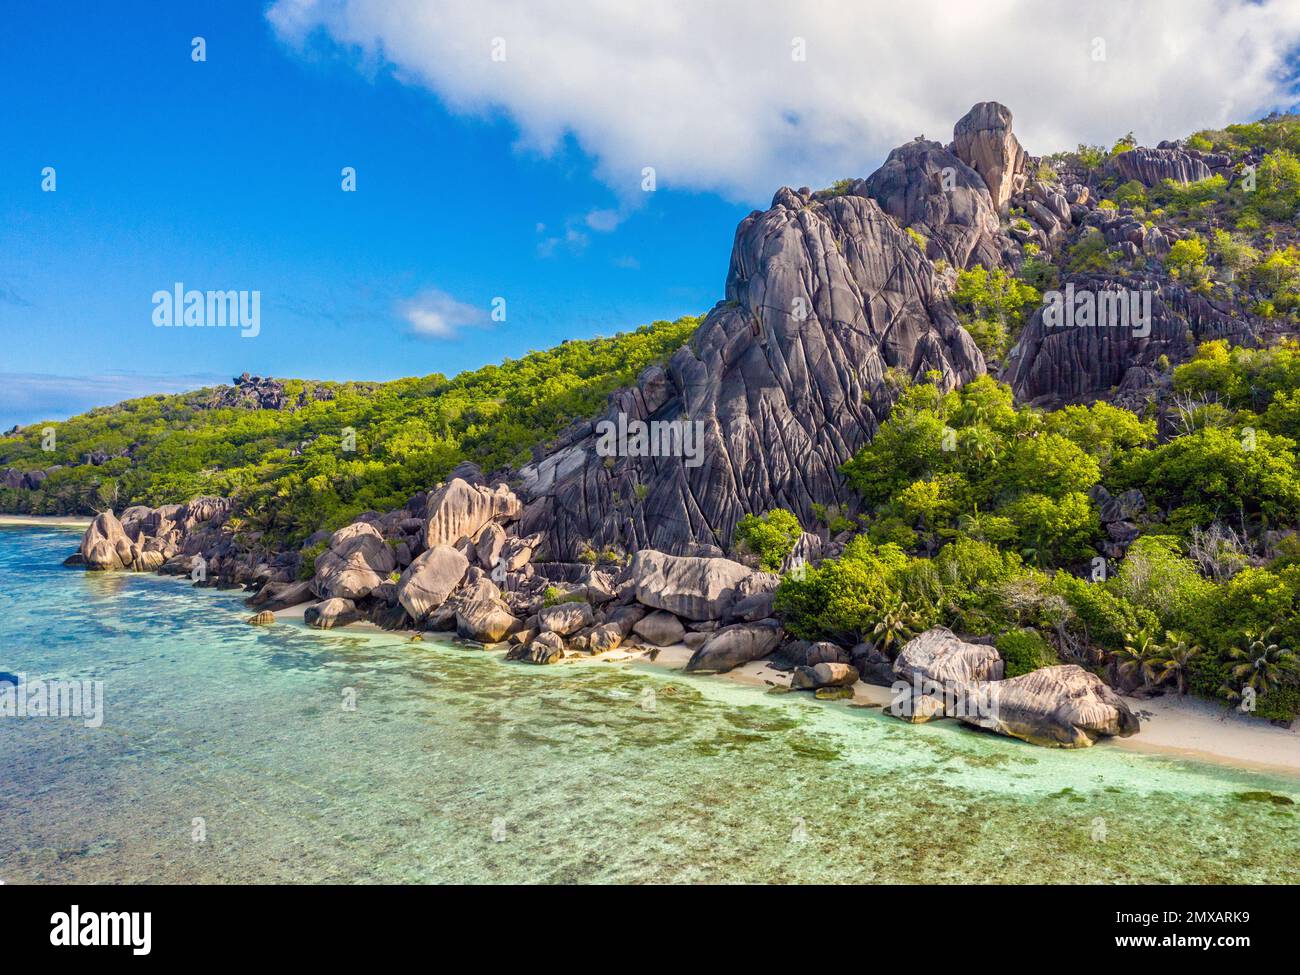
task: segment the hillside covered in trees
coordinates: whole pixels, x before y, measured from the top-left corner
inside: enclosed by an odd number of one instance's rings
[[[674,322],[662,321],[608,338],[566,342],[557,347],[448,378],[438,374],[383,383],[319,383],[301,380],[238,382],[232,387],[134,399],[58,422],[31,424],[0,440],[0,507],[5,513],[90,514],[107,507],[180,503],[204,494],[232,497],[240,530],[266,532],[270,538],[295,543],[318,529],[337,529],[365,510],[390,510],[440,480],[461,461],[473,461],[488,471],[529,461],[532,450],[574,420],[597,412],[610,392],[631,383],[645,367],[662,360],[689,339],[699,320],[687,316]],[[42,449],[45,429],[54,428],[53,451]],[[34,487],[30,472],[45,472]]]

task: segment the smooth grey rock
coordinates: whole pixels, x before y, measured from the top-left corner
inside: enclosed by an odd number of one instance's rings
[[[657,611],[649,614],[634,624],[632,628],[633,632],[655,646],[668,646],[682,642],[685,634],[685,630],[680,620],[673,614],[663,611]]]
[[[933,682],[946,686],[959,686],[981,681],[1001,681],[1005,665],[995,647],[963,642],[946,627],[934,627],[915,637],[906,644],[895,659],[893,668],[896,678],[905,681]]]
[[[421,553],[401,575],[397,584],[398,601],[417,624],[426,621],[434,611],[441,607],[465,576],[469,567],[467,559],[452,546],[440,545]]]
[[[791,686],[796,689],[814,689],[825,687],[851,686],[859,680],[859,673],[851,664],[823,662],[812,666],[800,666],[794,671]]]
[[[651,550],[643,550],[634,557],[632,568],[637,601],[646,606],[667,611],[691,620],[719,619],[729,615],[741,583],[753,574],[752,569],[727,559],[687,557],[677,557]]]
[[[334,597],[353,600],[365,597],[376,587],[383,583],[396,566],[394,555],[382,535],[371,523],[355,522],[336,531],[331,537],[328,548],[317,557],[312,585],[314,592],[323,599]]]
[[[307,626],[320,629],[328,629],[345,626],[360,619],[361,615],[352,600],[335,597],[327,599],[308,607],[304,613],[304,621]]]
[[[553,632],[565,637],[593,624],[594,618],[592,607],[586,601],[569,601],[542,608],[538,613],[539,625],[544,632]]]
[[[766,657],[779,645],[781,638],[781,628],[774,620],[755,623],[744,623],[726,627],[716,632],[692,655],[685,668],[689,671],[710,671],[725,672],[751,661]]]
[[[989,682],[980,688],[987,696],[982,712],[959,717],[964,723],[1021,739],[1034,744],[1058,747],[1088,747],[1100,736],[1131,736],[1140,730],[1140,722],[1125,702],[1097,676],[1073,664],[1045,667],[1013,679]]]

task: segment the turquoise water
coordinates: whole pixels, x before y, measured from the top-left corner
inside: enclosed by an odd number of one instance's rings
[[[240,593],[193,589],[173,579],[133,574],[89,574],[59,566],[78,536],[55,528],[0,528],[0,670],[36,677],[104,680],[106,706],[102,728],[71,718],[0,718],[0,880],[7,882],[964,882],[1300,882],[1300,806],[1242,798],[1244,792],[1300,799],[1300,781],[1099,747],[1077,752],[1052,751],[943,724],[913,727],[869,710],[643,666],[595,662],[547,667],[514,664],[479,650],[379,635],[310,632],[294,624],[248,627]]]

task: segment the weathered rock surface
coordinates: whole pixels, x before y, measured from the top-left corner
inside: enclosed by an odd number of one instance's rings
[[[620,627],[614,623],[605,623],[594,627],[590,635],[590,648],[593,653],[603,653],[617,649],[622,643],[624,635]]]
[[[1180,148],[1158,148],[1136,147],[1110,157],[1106,162],[1105,170],[1123,181],[1136,180],[1148,188],[1161,186],[1166,178],[1182,184],[1209,178],[1213,173],[1199,155]]]
[[[635,387],[613,393],[606,413],[563,437],[543,457],[519,471],[527,501],[520,531],[543,533],[541,559],[573,560],[585,549],[657,550],[680,555],[698,544],[730,548],[739,517],[777,507],[793,511],[804,524],[814,524],[813,504],[835,505],[850,512],[857,501],[838,469],[873,434],[895,395],[884,375],[893,368],[914,377],[936,369],[946,389],[984,372],[983,357],[958,322],[949,301],[935,290],[932,264],[892,217],[862,191],[830,196],[782,188],[767,211],[751,214],[738,227],[723,301],[710,312],[689,345],[677,351],[666,370],[646,370]],[[701,424],[702,441],[691,456],[601,456],[595,451],[600,421],[618,422],[620,413],[625,421],[684,421]]]
[[[109,509],[97,515],[85,532],[79,551],[87,568],[93,570],[136,569],[141,549],[127,535],[121,523]]]
[[[999,213],[1005,213],[1008,202],[1015,188],[1016,177],[1024,173],[1027,156],[1012,130],[1012,114],[1008,108],[996,102],[983,102],[977,104],[955,125],[952,150],[957,156],[981,176]]]
[[[651,550],[642,550],[633,558],[632,571],[637,601],[646,606],[668,611],[684,618],[695,620],[718,619],[729,615],[742,583],[753,575],[753,570],[739,563],[719,558],[678,557]]]
[[[926,238],[926,254],[933,259],[942,259],[959,269],[976,263],[990,267],[999,265],[1011,241],[1000,233],[998,214],[983,178],[951,151],[936,142],[918,140],[893,149],[883,165],[865,181],[855,185],[854,190],[870,197],[903,227],[909,227]]]
[[[633,632],[651,644],[662,647],[676,644],[683,641],[685,633],[683,625],[675,615],[664,611],[657,611],[649,614],[634,624],[632,628]]]
[[[406,611],[418,624],[424,621],[443,604],[463,579],[469,567],[468,560],[454,548],[441,543],[418,556],[401,575],[397,584],[398,600]]]
[[[556,664],[566,656],[566,650],[563,639],[556,633],[542,633],[529,644],[514,646],[507,654],[507,659],[537,664]]]
[[[304,622],[310,627],[321,629],[328,629],[345,626],[360,619],[361,615],[352,600],[334,597],[324,600],[307,608],[304,614]]]
[[[456,616],[458,636],[483,643],[498,643],[522,624],[510,613],[503,601],[490,595],[478,595],[459,603]]]
[[[246,601],[246,605],[274,612],[316,600],[310,580],[304,581],[278,583],[274,582],[266,584],[252,597]]]
[[[541,629],[545,632],[554,632],[561,636],[567,636],[593,624],[594,618],[592,607],[586,601],[569,601],[542,608],[537,614]]]
[[[385,581],[396,565],[393,553],[378,530],[370,523],[358,522],[341,528],[332,535],[327,549],[316,558],[312,588],[322,598],[361,599]]]
[[[1067,275],[1060,285],[1063,294],[1124,295],[1150,291],[1150,320],[1145,326],[1054,326],[1045,321],[1042,306],[1032,312],[1001,376],[1020,400],[1050,407],[1071,402],[1089,402],[1128,383],[1134,370],[1146,370],[1148,376],[1155,374],[1162,355],[1176,361],[1185,358],[1197,342],[1212,338],[1225,338],[1232,343],[1253,345],[1266,324],[1221,302],[1176,283],[1152,278],[1096,274]]]
[[[1129,736],[1138,732],[1140,723],[1124,701],[1098,677],[1076,665],[1060,665],[1040,669],[1009,680],[991,682],[980,689],[987,695],[987,713],[961,716],[964,723],[1021,739],[1037,745],[1065,747],[1088,747],[1100,736]]]
[[[1004,672],[1004,664],[995,647],[963,642],[946,627],[933,627],[909,641],[895,659],[893,667],[896,677],[904,682],[927,681],[944,685],[957,686],[983,681],[1000,681]]]
[[[500,484],[492,488],[473,485],[460,478],[453,478],[428,497],[425,514],[426,522],[424,536],[425,546],[431,549],[439,545],[454,545],[461,540],[475,538],[489,522],[510,520],[518,517],[521,510],[520,501],[506,485]]]
[[[245,621],[251,625],[267,625],[275,623],[276,619],[274,612],[266,610],[253,615]]]
[[[822,662],[811,666],[801,666],[794,671],[791,686],[796,689],[815,689],[823,687],[831,687],[850,686],[858,681],[859,677],[858,671],[850,664]]]
[[[692,655],[685,668],[689,671],[708,671],[725,672],[751,661],[766,657],[779,645],[781,638],[781,627],[774,621],[737,624],[720,629]]]

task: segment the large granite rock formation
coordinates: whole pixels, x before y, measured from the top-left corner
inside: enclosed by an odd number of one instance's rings
[[[518,498],[503,483],[491,488],[472,484],[458,477],[454,477],[429,496],[425,513],[425,545],[430,548],[444,544],[454,544],[464,538],[475,539],[489,523],[512,520],[519,515],[521,508]]]
[[[984,359],[933,282],[933,266],[902,228],[866,191],[837,195],[780,189],[770,209],[747,216],[737,231],[724,300],[711,311],[691,341],[673,356],[666,370],[647,369],[635,387],[614,394],[602,419],[623,430],[636,421],[681,422],[698,426],[680,427],[684,455],[696,430],[701,439],[689,456],[638,456],[630,438],[615,451],[597,451],[607,426],[578,423],[543,457],[519,472],[526,501],[520,534],[542,533],[542,559],[573,560],[587,550],[655,548],[672,554],[691,554],[695,546],[729,549],[737,521],[745,514],[782,506],[812,525],[814,503],[852,508],[856,501],[837,470],[872,436],[892,402],[891,369],[916,378],[934,369],[948,389],[984,372]]]
[[[1058,290],[1071,287],[1077,301],[1082,293],[1136,295],[1149,291],[1150,321],[1142,326],[1053,325],[1047,320],[1041,307],[1033,311],[1001,376],[1009,384],[1019,400],[1049,406],[1072,402],[1088,402],[1130,383],[1141,384],[1165,354],[1176,362],[1187,357],[1198,342],[1219,338],[1252,345],[1268,324],[1175,282],[1150,278],[1100,274],[1078,274],[1067,277]]]
[[[927,253],[933,259],[943,259],[956,268],[978,263],[988,267],[999,266],[1012,242],[1000,232],[998,213],[983,178],[952,151],[935,142],[917,140],[893,150],[882,167],[853,189],[871,197],[901,225],[925,236]]]
[[[652,550],[643,550],[634,557],[631,570],[637,601],[643,605],[666,611],[694,620],[716,619],[727,614],[737,599],[743,584],[754,575],[754,571],[739,563],[720,558],[676,557]]]
[[[1129,736],[1139,731],[1139,720],[1120,697],[1097,676],[1076,665],[1060,665],[1040,669],[1016,678],[988,683],[981,688],[985,695],[981,707],[960,717],[964,723],[1021,739],[1037,745],[1064,747],[1088,747],[1100,736]]]
[[[1012,114],[1008,108],[996,102],[983,102],[976,105],[955,125],[952,151],[982,177],[990,193],[994,207],[999,214],[1005,214],[1011,195],[1017,187],[1017,177],[1024,172],[1027,155],[1012,132]]]
[[[1180,148],[1158,148],[1136,147],[1110,157],[1105,164],[1106,172],[1117,177],[1122,181],[1136,180],[1148,187],[1160,186],[1166,178],[1184,184],[1209,178],[1213,173],[1201,156]]]
[[[396,567],[395,559],[381,532],[369,523],[357,522],[337,530],[331,537],[328,548],[316,558],[313,589],[322,599],[339,598],[350,600],[362,599],[383,582]]]

